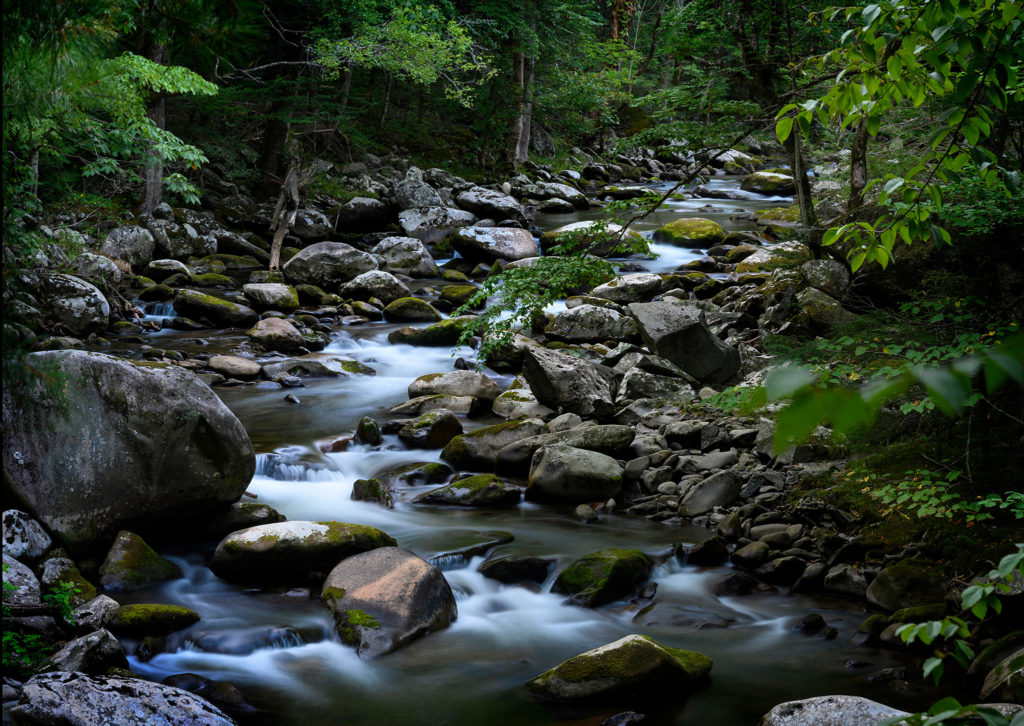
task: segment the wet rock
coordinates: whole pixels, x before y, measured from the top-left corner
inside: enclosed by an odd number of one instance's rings
[[[404,344],[422,346],[448,347],[457,345],[468,323],[477,318],[474,316],[459,316],[437,322],[424,328],[404,327],[389,333],[388,339],[391,344]],[[423,310],[431,316],[429,320],[436,320],[437,311],[431,307],[432,312]]]
[[[501,390],[493,379],[482,373],[468,370],[456,370],[452,372],[428,374],[417,378],[408,386],[408,394],[411,399],[420,396],[442,394],[457,396],[470,396],[486,402],[491,402],[500,394]]]
[[[481,428],[453,438],[441,453],[441,458],[460,469],[479,470],[494,470],[498,452],[510,444],[548,431],[547,426],[538,419],[523,419]]]
[[[572,356],[565,355],[546,349],[526,347],[523,361],[523,374],[538,401],[549,408],[561,412],[570,412],[587,418],[609,415],[614,412],[613,396],[615,377],[610,370]]]
[[[43,556],[52,545],[52,541],[49,535],[38,522],[26,513],[15,509],[10,509],[3,512],[2,525],[3,553],[16,559],[31,563],[36,561]]]
[[[192,318],[205,318],[217,326],[226,327],[250,327],[258,322],[258,314],[251,308],[198,291],[185,289],[177,292],[173,302],[174,308],[180,315]]]
[[[527,418],[545,418],[553,415],[554,411],[538,402],[531,390],[524,383],[522,387],[515,388],[511,387],[496,398],[492,406],[492,410],[495,415],[503,417],[508,420]]]
[[[99,571],[101,585],[108,590],[131,590],[182,577],[183,573],[178,565],[160,556],[139,536],[129,531],[121,530],[117,535]]]
[[[41,590],[39,581],[31,569],[11,556],[5,551],[3,555],[3,581],[4,585],[2,597],[4,606],[27,608],[39,606],[41,602]]]
[[[867,724],[875,724],[887,719],[910,714],[858,696],[823,696],[807,699],[787,702],[777,705],[761,718],[761,726],[820,726],[825,723],[831,726],[863,726]]]
[[[898,609],[940,602],[944,599],[944,579],[939,572],[912,564],[901,563],[884,568],[866,590],[867,601],[890,612]]]
[[[631,594],[650,577],[653,567],[651,560],[641,550],[609,549],[589,554],[573,562],[558,575],[552,587],[552,593],[570,595],[569,602],[586,607],[595,607],[613,602]]]
[[[545,232],[540,239],[547,249],[555,245],[565,243],[569,237],[575,238],[573,248],[577,250],[586,250],[590,254],[600,257],[610,256],[624,246],[641,242],[643,238],[639,233],[632,229],[627,230],[624,243],[619,240],[619,235],[622,231],[622,226],[613,223],[602,226],[593,221],[579,221]]]
[[[83,336],[104,331],[109,323],[110,306],[106,298],[94,285],[71,275],[47,273],[43,278],[39,291],[42,300],[56,322],[64,326],[75,335]]]
[[[730,558],[733,564],[750,569],[756,568],[766,561],[769,555],[770,547],[764,542],[757,541],[749,543],[733,552]]]
[[[322,598],[333,614],[338,633],[344,643],[355,646],[360,657],[371,658],[386,654],[425,634],[446,628],[457,616],[456,602],[448,583],[439,569],[411,553],[396,547],[386,547],[350,557],[332,569],[324,584]]]
[[[224,355],[217,355],[210,358],[207,362],[207,366],[214,371],[230,378],[252,379],[259,375],[261,370],[261,365],[252,360],[238,356]]]
[[[478,413],[482,406],[479,400],[471,396],[456,396],[445,394],[434,394],[425,396],[419,396],[396,405],[389,410],[390,415],[401,417],[413,417],[439,409],[447,409],[457,414],[474,415]]]
[[[619,425],[596,425],[592,426],[580,426],[571,429],[541,434],[509,444],[498,452],[497,466],[504,471],[525,473],[529,468],[534,455],[541,447],[557,444],[563,444],[577,448],[613,456],[620,454],[631,444],[635,436],[635,431],[632,427]]]
[[[477,221],[477,216],[468,211],[440,206],[432,207],[418,207],[402,211],[399,215],[399,223],[405,235],[419,240],[428,245],[437,244],[446,239],[459,228],[470,226]]]
[[[521,499],[520,488],[490,474],[476,474],[456,481],[418,496],[413,501],[413,503],[451,505],[488,508],[516,507]]]
[[[582,305],[556,314],[544,330],[545,334],[552,338],[569,342],[600,342],[610,340],[638,340],[638,333],[636,324],[632,318],[614,310],[588,305]]]
[[[712,511],[715,507],[723,507],[732,504],[738,497],[742,482],[736,475],[729,471],[724,471],[713,475],[695,485],[685,496],[679,506],[680,516],[693,517]]]
[[[668,648],[645,636],[629,635],[619,640],[574,657],[528,681],[525,687],[534,695],[547,700],[596,702],[605,701],[625,702],[637,699],[680,694],[697,686],[706,679],[712,668],[711,659],[697,652]]]
[[[409,237],[386,237],[371,249],[371,253],[381,259],[385,268],[392,273],[405,275],[416,278],[432,278],[438,276],[438,269],[433,258],[428,251],[422,241]]]
[[[339,294],[348,299],[368,300],[376,298],[387,304],[411,295],[410,288],[390,273],[379,270],[372,270],[359,275],[339,287]]]
[[[423,414],[413,421],[401,428],[398,433],[399,439],[406,445],[413,448],[442,448],[453,438],[463,432],[463,426],[453,411],[443,408],[439,408]]]
[[[841,564],[833,567],[825,574],[824,584],[825,590],[829,593],[855,599],[863,598],[867,589],[867,582],[863,575],[850,564]]]
[[[146,603],[134,603],[121,606],[108,623],[112,631],[133,637],[159,636],[187,628],[200,620],[199,614],[189,608],[177,605]]]
[[[658,241],[681,246],[707,248],[719,243],[726,238],[726,232],[719,224],[709,219],[698,217],[676,219],[657,229],[654,233],[654,239]]]
[[[404,297],[393,301],[384,308],[383,317],[390,322],[437,322],[442,320],[442,315],[434,307],[424,300],[414,297]],[[411,342],[407,340],[392,340],[389,335],[389,342]]]
[[[80,630],[92,631],[107,627],[109,623],[117,612],[120,606],[114,599],[106,595],[99,595],[72,611],[71,618]]]
[[[546,579],[554,560],[525,555],[508,555],[487,560],[478,567],[478,571],[484,576],[506,584],[513,584],[521,582],[543,583]]]
[[[30,354],[36,365],[49,366],[66,381],[58,404],[50,400],[54,394],[40,386],[28,392],[5,385],[3,398],[4,468],[9,485],[31,514],[70,547],[104,544],[127,524],[165,529],[175,517],[193,516],[238,499],[253,476],[255,459],[250,441],[240,422],[208,387],[183,368],[167,364],[137,364],[100,354],[76,350]],[[38,437],[38,431],[49,431],[47,437]]]
[[[66,557],[51,557],[43,562],[40,568],[40,583],[43,587],[44,595],[55,594],[59,593],[62,599],[66,598],[71,607],[77,607],[96,597],[97,593],[96,587],[86,579],[72,560]]]
[[[295,289],[288,285],[277,283],[249,283],[242,286],[243,293],[251,303],[253,307],[259,310],[276,310],[281,312],[288,313],[298,309],[300,305],[298,295]]]
[[[561,501],[577,503],[604,500],[618,495],[622,486],[622,468],[616,460],[604,454],[574,447],[564,444],[551,444],[540,448],[536,451],[531,462],[526,495],[528,499]]]
[[[367,232],[381,229],[394,220],[393,211],[379,199],[364,197],[355,197],[340,206],[337,211],[336,222],[336,230],[347,232]]]
[[[765,272],[769,272],[784,268],[798,267],[812,258],[811,250],[804,244],[794,241],[786,241],[761,248],[737,264],[736,270],[737,274]]]
[[[660,292],[664,284],[660,275],[649,273],[635,273],[621,276],[596,287],[589,293],[592,296],[623,304],[645,301]]]
[[[320,354],[309,354],[303,356],[295,357],[264,364],[261,371],[263,377],[269,380],[278,380],[285,376],[318,377],[345,377],[355,375],[377,375],[375,370],[353,359],[341,356]]]
[[[715,566],[724,563],[728,558],[728,549],[724,541],[719,536],[713,536],[696,545],[689,553],[685,559],[688,564],[699,566]]]
[[[536,240],[528,231],[514,227],[472,227],[462,227],[455,231],[451,238],[451,245],[470,263],[482,263],[491,264],[499,260],[512,261],[537,257],[539,252]]]
[[[783,174],[761,171],[748,174],[741,182],[741,190],[773,196],[787,196],[795,194],[794,177]]]
[[[699,606],[664,602],[657,602],[645,607],[637,613],[632,620],[634,624],[646,627],[661,627],[698,629],[713,628],[725,628],[735,622],[735,617],[710,611]]]
[[[123,648],[116,638],[107,630],[102,629],[67,642],[57,651],[48,657],[41,665],[38,672],[73,671],[93,675],[105,673],[109,668],[127,668],[128,664]]]
[[[248,337],[266,350],[288,352],[294,352],[302,348],[305,341],[301,332],[289,320],[278,318],[265,318],[259,322],[247,332]]]
[[[106,283],[118,288],[122,280],[123,274],[112,260],[106,257],[88,252],[83,252],[74,259],[72,267],[76,276],[94,284]],[[184,267],[183,263],[175,262],[175,264]],[[150,274],[155,279],[162,279]],[[147,272],[151,269],[147,265]]]
[[[287,521],[252,527],[230,534],[218,544],[209,568],[220,577],[232,581],[259,585],[284,582],[302,583],[310,573],[326,571],[340,560],[375,548],[394,546],[396,540],[380,530],[369,526],[337,522]]]
[[[722,342],[707,326],[704,312],[686,303],[662,302],[629,304],[628,309],[636,320],[642,337],[648,348],[679,366],[688,374],[701,381],[711,383],[723,383],[733,378],[739,369],[740,361],[738,350]]]
[[[363,273],[377,268],[377,261],[373,256],[344,243],[336,242],[320,242],[304,248],[285,263],[281,271],[289,283],[316,285],[328,291],[337,290],[339,285],[349,281]]]
[[[157,723],[167,726],[233,726],[234,721],[210,703],[183,690],[134,678],[106,676],[93,676],[72,672],[38,674],[26,682],[17,705],[11,712],[13,722],[21,724],[61,724],[65,726],[93,726],[100,713],[108,726],[146,726]]]

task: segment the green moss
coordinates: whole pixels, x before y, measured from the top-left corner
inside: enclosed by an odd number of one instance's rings
[[[118,534],[114,548],[119,556],[115,559],[107,558],[100,570],[101,582],[106,588],[121,589],[132,589],[159,582],[175,579],[182,576],[182,571],[179,566],[162,557],[139,536],[131,532],[123,531]]]
[[[654,565],[641,550],[609,549],[589,554],[571,564],[558,575],[551,592],[578,596],[576,601],[588,606],[604,604],[619,598],[648,578]]]
[[[795,206],[790,207],[778,207],[761,210],[755,212],[755,217],[760,221],[800,222],[800,213],[799,208]]]
[[[940,620],[945,617],[946,611],[945,603],[936,603],[934,604],[905,608],[895,611],[890,618],[891,622],[916,623],[925,622],[931,620]]]
[[[346,594],[346,589],[333,586],[326,586],[322,592],[321,597],[325,602],[336,601],[343,599]]]
[[[694,217],[674,220],[655,231],[654,236],[656,240],[672,243],[691,244],[706,246],[722,241],[726,237],[726,232],[720,225],[713,221],[705,218]]]
[[[342,642],[351,645],[358,645],[362,641],[361,630],[366,629],[378,629],[382,627],[379,621],[363,610],[354,609],[336,612],[334,616],[337,629]]]
[[[121,606],[110,622],[111,629],[131,636],[162,635],[186,628],[200,620],[199,614],[192,610],[183,606],[162,604],[130,604]]]

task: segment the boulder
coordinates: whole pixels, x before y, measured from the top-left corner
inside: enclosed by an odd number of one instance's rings
[[[835,298],[842,299],[848,290],[851,282],[851,276],[847,267],[837,260],[827,259],[809,260],[800,266],[800,270],[809,285]]]
[[[307,355],[281,360],[263,365],[261,371],[263,376],[269,380],[274,380],[284,376],[321,377],[345,377],[353,375],[376,375],[376,371],[360,362],[343,356],[319,354],[312,353]]]
[[[586,652],[568,660],[532,679],[525,684],[528,691],[540,698],[556,701],[615,702],[635,702],[647,704],[651,697],[677,699],[706,680],[713,664],[711,659],[702,654],[663,646],[647,636],[629,635],[617,641]]]
[[[749,273],[768,272],[783,268],[798,267],[811,259],[812,255],[810,249],[802,243],[794,241],[786,241],[762,247],[738,263],[736,269],[737,274]]]
[[[478,571],[484,576],[506,584],[513,584],[521,582],[529,582],[541,584],[546,580],[553,560],[526,555],[509,555],[486,560],[478,567]]]
[[[436,322],[441,321],[443,317],[440,312],[426,301],[416,297],[403,297],[389,303],[384,309],[382,317],[389,322]],[[391,341],[395,342],[405,342],[403,341]]]
[[[512,261],[535,257],[540,253],[534,236],[524,229],[512,227],[482,227],[468,226],[456,230],[450,238],[453,248],[469,262],[491,264],[499,260]]]
[[[642,339],[649,349],[680,367],[686,373],[703,382],[710,383],[725,383],[734,377],[739,370],[740,356],[736,349],[724,343],[707,327],[704,312],[684,302],[659,301],[650,303],[632,303],[627,308],[636,320]]]
[[[392,331],[388,336],[388,341],[393,344],[402,344],[422,346],[448,347],[457,345],[468,323],[477,316],[467,315],[445,319],[422,328],[408,326]],[[441,316],[437,311],[428,305],[432,320],[436,320]]]
[[[113,261],[107,257],[84,251],[73,260],[72,267],[76,276],[92,283],[106,283],[116,287],[120,285],[123,276],[121,271]],[[175,263],[183,267],[182,263]],[[147,272],[151,269],[147,266]],[[149,276],[158,279],[151,274]]]
[[[399,223],[405,235],[417,239],[426,244],[437,244],[448,238],[455,230],[472,225],[477,221],[477,217],[470,212],[458,209],[437,206],[433,207],[419,207],[402,211],[399,215]]]
[[[540,239],[546,249],[571,242],[572,249],[577,251],[586,250],[590,254],[601,257],[618,256],[620,246],[644,243],[644,237],[632,229],[627,230],[624,240],[620,241],[619,236],[623,229],[621,225],[613,224],[601,225],[594,221],[582,221],[569,224],[544,233]]]
[[[111,230],[98,250],[99,254],[112,259],[123,261],[141,268],[153,259],[156,243],[153,234],[148,230],[140,226],[130,225]]]
[[[472,415],[478,412],[482,405],[478,400],[470,396],[454,396],[446,394],[435,394],[424,396],[420,396],[398,404],[390,409],[389,413],[394,416],[403,418],[414,417],[439,409],[447,409],[456,414]]]
[[[228,355],[217,355],[210,358],[207,362],[207,366],[212,370],[229,378],[251,379],[259,375],[261,370],[261,365],[250,359]]]
[[[2,599],[4,606],[32,608],[40,605],[41,599],[41,587],[38,579],[31,569],[11,556],[5,551],[3,555],[3,571],[2,580],[4,585]]]
[[[184,690],[131,677],[91,676],[76,672],[57,672],[36,675],[26,682],[17,705],[10,711],[13,722],[19,724],[60,724],[64,726],[92,726],[99,722],[112,726],[234,726],[234,721],[207,701]]]
[[[796,297],[797,306],[807,315],[815,328],[827,331],[857,319],[857,315],[846,310],[837,299],[815,288],[808,288],[798,293]]]
[[[453,438],[462,433],[463,429],[462,425],[455,413],[445,408],[437,408],[421,415],[398,431],[398,438],[407,446],[414,448],[424,448],[431,449],[442,448]]]
[[[864,597],[867,587],[867,582],[863,575],[850,564],[838,564],[829,569],[824,578],[824,587],[827,592],[844,597],[859,599]]]
[[[346,299],[368,300],[372,298],[377,298],[386,304],[411,295],[410,288],[390,273],[379,270],[372,270],[359,275],[339,288],[339,294]]]
[[[288,352],[295,352],[302,348],[305,341],[301,332],[289,320],[280,318],[266,318],[261,320],[247,332],[249,338],[266,350]]]
[[[296,310],[300,304],[296,290],[291,286],[279,283],[251,283],[243,285],[242,292],[251,303],[253,307],[259,310],[275,310],[286,313]]]
[[[104,295],[93,285],[79,278],[70,275],[49,273],[44,276],[39,289],[40,297],[56,322],[64,326],[74,334],[82,337],[105,330],[109,322],[110,306]]]
[[[910,715],[907,713],[858,696],[832,695],[787,702],[777,705],[761,718],[760,726],[821,726],[825,724],[832,726],[864,726],[868,724],[877,724],[886,719]]]
[[[612,414],[615,408],[613,401],[615,376],[608,368],[550,350],[531,346],[525,348],[523,360],[523,374],[537,400],[555,411],[575,413],[586,418],[606,416]]]
[[[27,511],[72,549],[107,543],[117,531],[130,524],[164,530],[175,517],[192,517],[239,499],[252,477],[256,465],[252,445],[241,423],[210,389],[186,369],[168,364],[138,364],[106,355],[73,350],[30,354],[30,361],[37,366],[48,367],[65,382],[59,394],[41,385],[27,390],[6,385],[3,392],[4,474],[11,492]]]
[[[369,526],[331,521],[316,522],[295,520],[256,526],[230,534],[219,543],[209,567],[216,575],[228,580],[259,585],[286,582],[303,583],[309,573],[326,571],[340,560],[380,547],[393,547],[396,543],[394,539],[380,530]]]
[[[586,304],[558,312],[544,330],[545,334],[552,338],[575,343],[613,341],[633,341],[639,338],[635,321],[629,316],[611,309]]]
[[[559,199],[569,202],[575,209],[584,210],[589,209],[590,203],[584,194],[575,188],[566,184],[551,182],[539,182],[517,186],[515,190],[520,197],[526,197],[538,200]]]
[[[926,605],[944,601],[944,579],[940,572],[908,563],[901,563],[885,567],[876,577],[866,591],[867,601],[890,612],[904,608]]]
[[[298,209],[293,226],[290,231],[294,236],[307,243],[321,241],[327,238],[332,230],[332,224],[323,212],[313,207],[304,207]]]
[[[62,599],[66,598],[69,605],[74,608],[82,605],[96,597],[97,593],[96,587],[88,581],[71,559],[66,557],[51,557],[42,562],[39,580],[45,594],[52,594],[59,593]]]
[[[368,232],[384,228],[388,223],[394,219],[392,211],[381,200],[367,197],[354,197],[343,204],[337,209],[336,230],[343,232]]]
[[[182,316],[192,318],[205,318],[216,326],[238,328],[253,326],[258,320],[259,316],[254,310],[246,306],[231,302],[196,290],[184,289],[177,291],[173,303],[175,311]]]
[[[462,191],[457,194],[455,200],[459,207],[468,210],[481,217],[499,220],[511,219],[521,223],[526,224],[527,219],[523,209],[514,197],[483,187],[474,187]]]
[[[712,511],[716,507],[726,507],[736,501],[743,483],[736,475],[729,471],[722,471],[703,480],[690,489],[680,504],[679,511],[682,516],[693,517]]]
[[[394,190],[395,203],[403,210],[407,210],[419,207],[436,207],[443,206],[443,202],[439,194],[423,180],[423,171],[416,167],[411,167],[407,172],[405,178],[396,184]]]
[[[511,388],[498,396],[494,401],[492,408],[493,413],[508,420],[527,418],[544,418],[555,414],[553,410],[539,403],[531,390],[527,387]]]
[[[547,432],[547,426],[538,419],[521,419],[478,429],[453,438],[441,453],[441,458],[460,469],[493,471],[499,451],[513,442]]]
[[[774,196],[789,196],[795,194],[794,178],[788,175],[763,171],[758,171],[747,175],[741,182],[741,189],[745,191]]]
[[[653,567],[652,561],[641,550],[621,549],[606,549],[589,554],[573,562],[558,575],[551,589],[552,593],[572,595],[568,602],[586,607],[596,607],[622,599],[631,594],[650,577]]]
[[[109,622],[110,629],[123,635],[138,638],[149,636],[160,636],[188,628],[200,620],[199,614],[185,606],[153,603],[133,603],[120,606]]]
[[[116,600],[106,595],[100,595],[72,610],[71,617],[79,628],[92,631],[101,629],[106,627],[116,614],[120,607]]]
[[[661,291],[664,283],[660,276],[652,273],[634,273],[621,276],[596,287],[589,293],[592,296],[623,304],[648,300]]]
[[[179,566],[157,554],[140,536],[123,529],[117,536],[99,570],[101,585],[107,590],[131,590],[182,577],[183,573]]]
[[[456,481],[420,495],[413,499],[413,503],[450,505],[489,508],[516,507],[521,499],[520,488],[490,474],[476,474]]]
[[[619,425],[587,425],[538,435],[509,444],[499,451],[496,462],[499,469],[509,472],[525,472],[529,467],[535,452],[543,446],[561,444],[614,456],[622,454],[633,441],[636,435],[635,429],[629,426]]]
[[[623,469],[615,459],[601,453],[573,447],[565,444],[553,444],[537,449],[531,462],[526,493],[528,499],[582,503],[607,500],[618,495],[622,486]]]
[[[438,268],[423,242],[416,238],[395,236],[385,238],[371,249],[371,253],[381,259],[385,268],[392,273],[401,274],[416,278],[432,278],[438,276]]]
[[[723,241],[726,236],[726,232],[718,223],[706,218],[695,217],[676,219],[657,229],[654,233],[655,240],[681,246],[691,247],[708,248]]]
[[[722,564],[727,561],[729,553],[727,546],[721,537],[716,535],[711,537],[696,545],[688,554],[686,558],[686,562],[691,565],[700,566],[716,566]]]
[[[491,377],[479,372],[467,370],[457,370],[449,372],[429,374],[418,377],[408,386],[408,394],[410,398],[427,395],[444,394],[456,396],[471,396],[490,403],[500,394],[501,390]]]
[[[687,381],[679,377],[651,373],[638,367],[633,367],[627,371],[620,382],[616,396],[616,401],[647,399],[670,399],[674,402],[680,403],[688,401],[694,398],[694,391]]]
[[[363,273],[377,268],[377,261],[373,256],[344,243],[336,242],[321,242],[304,248],[285,263],[282,269],[284,276],[290,283],[315,285],[329,291],[335,291],[341,284],[349,281]]]
[[[128,662],[121,644],[108,630],[101,629],[67,642],[40,665],[38,672],[73,671],[88,674],[102,674],[111,668],[128,668]]]
[[[344,643],[354,646],[361,658],[372,658],[388,653],[425,634],[446,628],[457,617],[457,607],[452,591],[440,570],[412,553],[395,547],[385,547],[348,558],[337,565],[326,578],[321,596],[333,614],[339,635]]]
[[[2,519],[2,531],[3,553],[16,559],[31,563],[41,558],[51,548],[52,540],[49,535],[41,525],[27,513],[14,509],[10,509],[3,512]]]

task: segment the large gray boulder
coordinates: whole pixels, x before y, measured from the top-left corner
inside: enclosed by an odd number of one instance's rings
[[[62,274],[47,274],[42,280],[39,291],[42,300],[56,322],[66,327],[75,335],[84,336],[105,330],[109,320],[110,306],[104,295],[92,284],[74,276]]]
[[[548,431],[548,427],[538,419],[522,419],[482,428],[454,437],[442,451],[441,458],[460,469],[493,470],[497,459],[498,452],[510,444]]]
[[[38,579],[31,569],[4,551],[3,556],[3,571],[2,580],[4,585],[2,600],[5,607],[11,606],[18,607],[32,607],[40,605],[41,595],[41,587]]]
[[[570,446],[566,444],[553,444],[539,448],[534,455],[531,463],[526,493],[527,499],[582,503],[607,500],[619,494],[622,484],[623,469],[616,460],[607,455]]]
[[[254,308],[261,310],[271,309],[286,313],[291,312],[299,308],[300,304],[296,290],[291,286],[279,283],[251,283],[243,285],[242,289],[245,296],[251,303]]]
[[[859,726],[874,725],[886,719],[910,714],[861,697],[840,695],[831,695],[781,703],[777,705],[761,718],[760,726],[821,726],[825,724],[832,726]]]
[[[286,279],[293,284],[308,284],[315,285],[329,291],[337,290],[338,286],[365,272],[376,269],[378,265],[374,257],[347,244],[338,242],[322,242],[308,246],[301,250],[281,268]]]
[[[128,668],[128,663],[123,648],[117,639],[107,630],[101,629],[67,642],[43,662],[39,668],[39,672],[74,671],[90,674],[103,674],[110,668]]]
[[[457,616],[457,607],[452,591],[440,570],[412,553],[395,547],[385,547],[348,558],[337,565],[326,578],[321,597],[333,613],[338,633],[344,643],[355,646],[360,657],[371,658],[388,653],[425,634],[446,628]]]
[[[256,311],[246,306],[194,290],[188,289],[182,289],[176,293],[173,303],[175,311],[184,316],[192,318],[205,318],[215,325],[223,327],[247,327],[257,323],[259,316]]]
[[[145,218],[142,224],[153,237],[155,244],[155,252],[164,257],[179,259],[185,259],[191,256],[202,257],[219,251],[224,252],[231,251],[226,249],[219,249],[219,244],[216,237],[211,234],[203,234],[192,224],[186,222],[180,223],[171,219]]]
[[[629,635],[624,638],[578,655],[537,676],[526,683],[527,690],[537,697],[553,701],[618,702],[633,702],[646,703],[649,697],[670,694],[677,699],[705,680],[712,669],[712,660],[703,654],[663,646],[647,636]]]
[[[73,260],[72,266],[76,276],[92,283],[105,282],[117,287],[121,282],[123,276],[121,271],[112,260],[104,256],[88,252],[84,252]]]
[[[513,219],[521,223],[525,223],[527,219],[523,209],[514,197],[482,187],[475,187],[459,192],[456,198],[456,202],[461,208],[466,209],[481,217],[498,220]]]
[[[619,425],[586,425],[566,430],[538,435],[509,444],[499,451],[496,465],[503,471],[520,471],[528,468],[535,452],[542,447],[554,444],[561,444],[614,456],[623,452],[632,442],[636,435],[635,429],[629,426]]]
[[[3,512],[2,519],[2,531],[3,553],[17,559],[29,562],[34,562],[40,558],[51,548],[52,541],[49,535],[38,522],[26,513],[19,510],[11,509]]]
[[[526,230],[514,227],[479,227],[471,226],[457,229],[451,237],[452,246],[469,262],[491,264],[499,260],[512,261],[535,257],[540,254],[536,239]]]
[[[106,542],[127,524],[165,528],[174,517],[195,515],[239,499],[256,470],[252,444],[238,419],[205,384],[183,368],[167,364],[137,364],[107,355],[71,350],[30,354],[29,361],[61,381],[61,389],[38,384],[29,389],[4,387],[2,420],[6,438],[3,454],[4,477],[12,497],[29,513],[71,548],[85,548]]]
[[[462,370],[457,370],[449,372],[429,374],[418,377],[408,387],[409,399],[429,395],[443,394],[455,396],[471,396],[490,403],[500,394],[501,389],[493,379],[482,373],[476,371]]]
[[[589,201],[583,193],[573,187],[566,184],[550,182],[538,182],[536,183],[518,185],[514,189],[515,193],[521,197],[539,200],[544,200],[556,198],[564,200],[572,204],[576,209],[583,210],[588,209],[590,205]]]
[[[618,303],[630,303],[648,300],[662,290],[664,284],[661,276],[651,273],[634,273],[621,276],[596,287],[590,292],[591,296],[601,298]]]
[[[791,195],[795,193],[794,177],[788,175],[764,171],[758,171],[748,175],[741,181],[741,190],[767,195]]]
[[[544,330],[549,337],[569,342],[581,343],[586,342],[623,341],[632,341],[638,339],[638,330],[634,318],[612,309],[586,304],[558,312]]]
[[[467,211],[439,206],[432,207],[419,207],[402,211],[399,215],[399,223],[406,237],[416,238],[426,244],[436,244],[446,239],[457,229],[470,226],[477,221],[476,215]]]
[[[740,356],[737,350],[721,341],[707,326],[703,311],[685,303],[661,301],[649,303],[632,303],[627,308],[636,320],[642,339],[649,349],[679,366],[686,373],[703,382],[712,383],[724,383],[735,377],[740,365]]]
[[[706,513],[717,507],[730,506],[738,497],[743,483],[735,474],[726,470],[713,475],[695,485],[686,495],[680,505],[679,511],[683,516],[694,517]]]
[[[525,347],[523,362],[523,374],[537,400],[555,411],[575,413],[585,418],[606,416],[614,412],[615,374],[605,367],[593,364],[578,358],[543,348]]]
[[[261,346],[266,350],[288,352],[297,352],[302,348],[305,341],[302,334],[290,320],[281,318],[266,318],[257,322],[247,333],[248,338]]]
[[[392,273],[401,274],[416,278],[430,278],[439,276],[438,269],[433,258],[422,241],[411,237],[401,237],[395,236],[385,238],[371,249],[371,253],[381,259],[385,268]]]
[[[102,255],[112,259],[122,260],[132,265],[143,267],[153,259],[156,242],[151,232],[143,227],[131,225],[113,229],[107,235],[98,252]]]
[[[260,584],[287,582],[303,583],[310,572],[326,571],[342,559],[380,547],[393,547],[397,542],[381,530],[365,525],[326,521],[316,522],[295,520],[254,526],[230,534],[219,542],[209,568],[220,577],[237,582]]]
[[[101,723],[107,726],[234,726],[235,721],[207,701],[182,689],[129,677],[91,676],[78,672],[56,672],[37,675],[27,681],[17,704],[11,711],[12,723],[28,725],[93,726]]]
[[[406,210],[418,207],[436,207],[443,206],[443,202],[439,194],[423,180],[423,173],[418,167],[411,167],[403,180],[395,185],[394,192],[395,201],[401,210]]]
[[[409,287],[399,280],[391,273],[379,270],[371,270],[357,276],[339,288],[339,294],[347,299],[366,300],[376,297],[386,304],[411,295]]]

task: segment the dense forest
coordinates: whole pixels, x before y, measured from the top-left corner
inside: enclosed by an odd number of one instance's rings
[[[732,724],[1024,723],[1024,23],[1020,0],[890,0],[835,6],[815,0],[526,0],[516,3],[439,0],[99,0],[3,2],[3,716],[5,724],[451,723]]]

